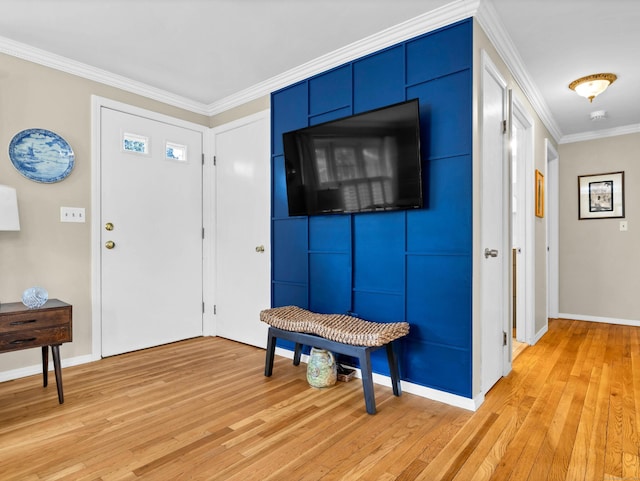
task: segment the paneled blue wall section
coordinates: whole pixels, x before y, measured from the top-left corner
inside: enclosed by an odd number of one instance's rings
[[[383,322],[406,320],[411,324],[411,333],[401,344],[401,371],[403,380],[466,397],[472,396],[472,80],[472,23],[469,19],[402,43],[272,93],[272,306],[296,305],[323,313],[353,313],[365,319]],[[282,138],[284,132],[414,98],[419,98],[425,201],[423,210],[305,217],[288,217]],[[374,370],[388,375],[385,359],[380,356],[373,358]]]

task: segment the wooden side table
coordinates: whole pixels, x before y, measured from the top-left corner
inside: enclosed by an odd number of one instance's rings
[[[30,309],[19,302],[0,304],[0,353],[38,347],[42,349],[43,377],[43,387],[48,386],[48,349],[51,345],[59,404],[64,403],[59,347],[63,342],[72,342],[72,306],[57,299],[49,299],[40,309]]]

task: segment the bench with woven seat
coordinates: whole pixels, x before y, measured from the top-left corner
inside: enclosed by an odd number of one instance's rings
[[[293,305],[260,311],[260,320],[269,325],[265,369],[265,376],[272,376],[276,339],[288,340],[295,343],[293,365],[299,365],[303,345],[329,350],[336,353],[355,357],[359,360],[367,414],[375,414],[376,410],[370,354],[377,349],[385,348],[388,360],[393,392],[396,397],[401,395],[398,361],[393,348],[393,342],[409,333],[409,324],[405,322],[382,323],[363,320],[352,316],[335,314],[318,314]]]

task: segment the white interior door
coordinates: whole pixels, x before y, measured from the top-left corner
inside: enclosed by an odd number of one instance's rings
[[[202,335],[202,132],[103,107],[100,111],[100,151],[101,241],[100,262],[102,356],[108,356]]]
[[[520,342],[532,343],[534,328],[534,284],[535,277],[534,266],[535,239],[534,234],[534,182],[533,121],[520,101],[514,96],[510,109],[512,113],[512,133],[511,137],[512,185],[512,244],[516,251],[517,265],[515,283],[517,293],[515,301],[516,325],[517,332],[516,340]]]
[[[509,207],[510,177],[507,163],[505,126],[507,101],[506,83],[490,60],[483,51],[482,90],[482,122],[481,199],[481,272],[480,276],[481,306],[482,371],[481,390],[486,393],[510,368],[510,336],[506,334],[509,327],[510,284],[509,279],[510,238],[508,217]]]
[[[268,111],[218,128],[213,131],[216,165],[216,335],[259,347],[266,347],[267,325],[258,320],[260,310],[270,307],[270,127]]]
[[[515,335],[517,341],[524,342],[524,330],[526,293],[525,289],[526,281],[525,277],[526,267],[525,257],[526,251],[525,245],[526,228],[525,205],[526,185],[525,176],[526,170],[523,164],[521,155],[523,146],[520,141],[524,135],[518,117],[514,116],[511,130],[512,138],[511,148],[512,178],[512,247],[514,263],[514,275],[513,279],[514,291],[514,303],[513,307]]]

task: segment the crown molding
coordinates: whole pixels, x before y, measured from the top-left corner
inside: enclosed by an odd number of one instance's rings
[[[0,52],[15,57],[80,77],[116,88],[199,114],[208,115],[208,109],[207,105],[148,85],[77,61],[11,40],[0,36]]]
[[[507,66],[520,87],[545,126],[557,143],[563,135],[548,106],[540,92],[531,78],[512,40],[500,20],[495,8],[489,0],[483,0],[476,16],[477,20]]]
[[[640,124],[634,124],[630,125],[602,130],[585,132],[576,134],[565,135],[559,140],[558,144],[565,144],[599,139],[628,134],[640,133]]]
[[[263,96],[314,75],[410,39],[475,15],[482,0],[456,0],[451,3],[389,28],[310,61],[242,91],[210,104],[207,111],[209,115],[215,115]]]
[[[0,52],[15,57],[132,93],[201,115],[212,116],[270,94],[274,91],[345,63],[470,17],[475,17],[509,69],[543,123],[557,143],[569,143],[640,132],[640,124],[598,131],[567,135],[563,135],[542,96],[532,80],[521,58],[490,0],[456,0],[446,5],[362,39],[213,103],[205,104],[77,61],[11,40],[0,36]]]
[[[401,42],[475,15],[482,0],[456,0],[451,3],[360,40],[225,98],[207,105],[95,67],[2,37],[0,37],[0,52],[12,56],[123,90],[199,114],[212,116],[269,94],[274,91],[319,73]]]

